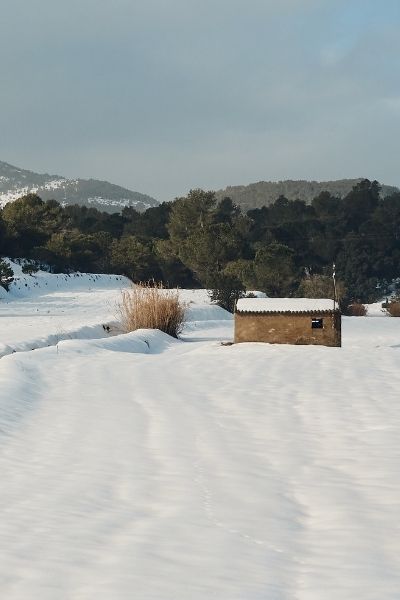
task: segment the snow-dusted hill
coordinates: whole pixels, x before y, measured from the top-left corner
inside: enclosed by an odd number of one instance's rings
[[[0,207],[28,193],[37,193],[43,200],[54,199],[65,204],[77,204],[94,207],[107,212],[120,212],[124,206],[130,206],[139,211],[143,211],[152,206],[156,206],[158,202],[153,198],[147,195],[132,191],[105,181],[77,179],[73,180],[56,175],[40,174],[18,168],[0,161]]]
[[[48,340],[51,346],[9,354],[0,359],[0,589],[7,600],[125,600],[132,597],[142,600],[338,600],[397,600],[400,587],[400,480],[399,457],[400,419],[400,318],[345,318],[343,324],[343,348],[255,344],[221,345],[233,336],[232,316],[209,304],[205,291],[181,292],[189,306],[188,325],[180,342],[152,329],[114,336],[103,331],[102,338]],[[42,274],[35,286],[20,280],[0,306],[0,340],[15,346],[33,339],[28,328],[39,322],[43,335],[51,335],[60,318],[83,330],[91,321],[109,319],[123,280],[91,275],[68,278]]]

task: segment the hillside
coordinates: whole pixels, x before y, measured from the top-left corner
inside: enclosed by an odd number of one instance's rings
[[[5,162],[0,161],[0,207],[30,192],[37,193],[43,200],[54,199],[64,204],[78,204],[93,207],[109,213],[121,211],[124,206],[131,206],[140,212],[158,204],[154,198],[107,182],[93,179],[76,179],[72,180],[58,175],[40,174],[13,166]]]
[[[248,210],[272,204],[278,197],[282,195],[291,200],[299,199],[311,204],[312,199],[324,191],[329,191],[333,196],[344,197],[363,179],[359,178],[357,179],[345,179],[333,181],[321,181],[323,182],[300,180],[288,180],[275,182],[267,181],[263,181],[243,186],[229,186],[223,190],[217,191],[217,196],[220,200],[225,197],[229,197],[244,210]],[[382,194],[384,197],[400,190],[393,186],[382,185]]]

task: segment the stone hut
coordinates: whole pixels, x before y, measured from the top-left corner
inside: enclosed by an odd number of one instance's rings
[[[321,345],[337,347],[341,345],[341,315],[339,310],[334,307],[333,300],[327,299],[292,298],[244,298],[238,300],[235,313],[235,343],[244,342],[260,342],[305,345]]]

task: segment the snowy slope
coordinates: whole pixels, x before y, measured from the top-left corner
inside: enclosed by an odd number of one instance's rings
[[[0,286],[0,357],[17,351],[30,350],[55,344],[62,339],[81,338],[99,338],[106,335],[102,325],[111,325],[114,331],[117,318],[117,303],[120,298],[120,289],[129,285],[129,281],[121,276],[74,273],[69,275],[63,274],[51,274],[40,271],[32,276],[22,274],[20,265],[11,262],[15,277],[8,293]]]
[[[139,211],[143,211],[152,206],[156,206],[158,202],[152,197],[103,181],[92,179],[69,179],[56,175],[40,174],[13,166],[0,160],[0,208],[13,201],[29,193],[37,193],[43,200],[54,199],[64,204],[78,204],[96,208],[102,211],[111,212],[119,212],[126,206],[130,206]]]
[[[141,331],[105,339],[60,341],[56,346],[4,356],[0,361],[0,589],[7,600],[127,600],[202,600],[207,597],[222,600],[397,600],[400,587],[400,471],[399,467],[400,407],[397,394],[400,387],[400,319],[347,318],[343,324],[344,348],[250,344],[224,346],[218,341],[232,336],[232,318],[219,308],[209,306],[205,291],[181,292],[189,306],[189,324],[182,342],[155,331]],[[80,306],[83,327],[88,316]]]

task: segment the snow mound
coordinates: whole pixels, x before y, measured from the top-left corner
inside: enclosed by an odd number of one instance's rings
[[[189,305],[186,312],[186,322],[222,321],[232,321],[233,317],[231,313],[216,305],[204,304],[195,304],[193,305]]]
[[[111,331],[118,331],[117,327],[120,325],[116,322],[110,322],[106,325],[81,326],[75,329],[71,329],[67,331],[61,330],[54,333],[45,333],[36,337],[26,339],[10,344],[0,342],[0,358],[12,353],[29,351],[51,346],[55,346],[63,340],[70,340],[97,339],[102,338],[106,335],[106,331],[105,327],[109,327]]]
[[[367,304],[365,305],[367,310],[367,316],[370,317],[389,317],[390,315],[387,311],[387,310],[382,307],[384,300],[375,303]]]
[[[177,344],[182,343],[178,340],[159,330],[151,329],[142,329],[110,338],[77,340],[64,340],[59,343],[56,351],[60,353],[85,354],[91,356],[98,352],[106,351],[111,352],[149,354],[157,354],[161,353]]]

